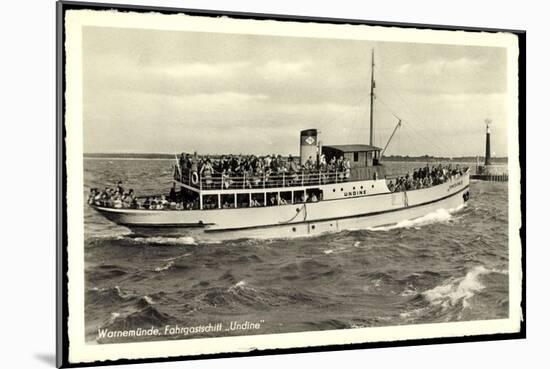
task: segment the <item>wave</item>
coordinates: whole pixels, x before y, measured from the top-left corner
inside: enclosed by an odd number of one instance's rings
[[[143,327],[152,326],[159,327],[174,322],[175,318],[158,310],[151,305],[147,305],[141,309],[124,314],[117,312],[112,313],[107,322],[101,326],[102,329],[117,330],[121,330],[132,329],[138,327]]]
[[[427,225],[436,223],[449,222],[452,218],[452,214],[464,208],[463,204],[455,208],[447,210],[448,209],[439,209],[435,211],[414,219],[408,220],[404,220],[392,225],[386,226],[372,227],[366,229],[372,231],[387,231],[402,228],[416,228]]]
[[[174,264],[174,260],[170,261],[166,264],[164,266],[158,267],[154,269],[155,272],[159,272],[167,270],[171,268]]]
[[[111,313],[99,328],[113,330],[120,330],[133,329],[137,327],[152,326],[162,326],[176,321],[176,318],[163,312],[158,310],[157,303],[153,297],[148,295],[139,296],[127,293],[117,286],[102,289],[98,288],[89,289],[88,292],[97,294],[94,304],[94,310],[98,308],[105,309],[111,309]],[[158,294],[152,295],[157,296]]]
[[[108,280],[112,280],[112,279],[125,276],[129,274],[128,270],[118,266],[114,265],[100,265],[98,266],[90,267],[85,270],[87,278],[95,281]]]
[[[197,242],[192,236],[172,237],[155,236],[151,237],[131,237],[123,236],[119,238],[129,239],[136,243],[142,244],[153,245],[157,244],[158,245],[197,245]]]
[[[212,287],[195,294],[186,296],[189,300],[194,301],[198,309],[215,307],[217,309],[225,309],[225,311],[242,312],[242,308],[264,311],[277,307],[286,306],[293,306],[297,304],[308,304],[314,301],[318,304],[319,302],[317,297],[304,291],[298,291],[289,289],[262,288],[251,285],[247,280],[240,280],[224,288],[222,287]]]
[[[248,289],[252,291],[254,291],[254,289],[245,285],[247,285],[247,282],[244,280],[242,280],[229,287],[227,291],[229,292],[233,292],[240,289]]]
[[[339,247],[331,249],[327,249],[322,252],[327,255],[334,253],[339,253],[344,252],[349,248],[345,246],[340,246],[342,247]]]
[[[86,297],[88,299],[87,304],[99,305],[104,307],[113,305],[122,308],[136,308],[140,309],[154,305],[156,302],[152,296],[146,295],[141,296],[132,294],[122,290],[119,286],[113,286],[115,287],[103,288],[94,287],[88,289]],[[155,298],[158,296],[162,296],[162,292],[154,294]]]
[[[155,304],[155,302],[150,296],[146,295],[143,295],[139,300],[139,304],[145,307],[150,306]]]
[[[112,304],[118,304],[126,301],[129,296],[121,290],[119,286],[108,288],[101,288],[93,287],[88,289],[86,294],[87,304],[97,304],[101,305]]]
[[[454,278],[449,279],[442,284],[420,294],[432,305],[440,306],[444,309],[461,304],[463,309],[470,307],[469,300],[477,293],[483,290],[486,286],[480,281],[480,276],[492,273],[507,274],[507,271],[496,269],[488,269],[483,266],[477,266],[468,271],[464,277]]]
[[[175,265],[176,269],[187,269],[187,266],[183,265],[179,265],[175,262],[179,259],[181,259],[191,255],[191,253],[185,253],[185,254],[178,256],[173,257],[166,259],[162,260],[166,262],[168,262],[167,263],[155,268],[154,269],[155,272],[159,272],[166,271],[173,268]]]

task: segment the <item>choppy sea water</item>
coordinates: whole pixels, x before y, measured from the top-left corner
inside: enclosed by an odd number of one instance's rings
[[[416,220],[403,222],[395,227],[341,232],[312,238],[259,240],[247,239],[210,244],[200,243],[189,237],[135,237],[125,228],[111,223],[86,206],[85,211],[85,308],[86,338],[87,342],[108,343],[307,331],[504,318],[508,316],[508,198],[506,183],[471,181],[470,200],[464,208],[452,213],[441,210]],[[112,186],[120,179],[139,194],[161,193],[169,189],[172,163],[166,160],[128,160],[84,159],[85,193],[92,187]],[[392,173],[403,173],[424,163],[390,163],[386,164]],[[107,333],[140,330],[137,335],[113,337]]]

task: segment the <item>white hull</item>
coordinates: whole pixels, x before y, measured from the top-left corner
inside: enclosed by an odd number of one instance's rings
[[[461,176],[434,187],[404,192],[391,193],[386,190],[381,192],[380,187],[385,187],[385,180],[341,183],[321,186],[325,195],[323,202],[262,207],[182,211],[170,210],[141,210],[94,207],[101,213],[113,222],[127,227],[139,235],[191,236],[196,239],[205,241],[244,238],[270,238],[303,237],[344,230],[361,229],[392,225],[402,221],[414,219],[441,209],[451,210],[462,206],[469,196],[469,172]],[[366,189],[359,192],[359,186]]]

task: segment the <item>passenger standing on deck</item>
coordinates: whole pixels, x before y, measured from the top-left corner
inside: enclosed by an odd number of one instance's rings
[[[212,176],[213,170],[212,165],[210,159],[207,159],[206,163],[202,166],[200,174],[201,174],[201,178],[203,178],[207,189],[210,189],[212,185]]]
[[[176,187],[176,183],[173,183],[173,185],[171,189],[170,190],[169,197],[170,201],[174,201],[175,203],[177,196]]]
[[[124,190],[122,186],[122,181],[118,181],[116,191],[121,197],[124,193]]]
[[[270,168],[271,164],[271,158],[268,154],[264,159],[263,162],[264,160],[264,170],[268,170],[266,169]]]
[[[299,181],[299,175],[300,169],[298,165],[294,159],[290,154],[289,156],[289,171],[293,184],[296,185]]]
[[[197,154],[195,151],[193,158],[189,158],[189,166],[191,174],[192,177],[194,173],[198,175],[198,159]]]
[[[350,160],[351,159],[347,158],[344,163],[345,179],[348,180],[349,180],[351,173],[351,167]]]
[[[320,167],[322,171],[326,170],[326,167],[327,163],[325,154],[321,154],[320,157]]]
[[[177,178],[181,181],[183,181],[183,176],[186,175],[187,175],[187,164],[185,158],[185,154],[183,153],[182,152],[179,158],[179,178]]]
[[[313,160],[311,156],[309,156],[305,163],[305,170],[308,172],[312,171],[314,166]]]

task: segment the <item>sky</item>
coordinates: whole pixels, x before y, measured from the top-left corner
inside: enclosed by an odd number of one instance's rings
[[[507,156],[507,115],[506,50],[502,48],[288,37],[97,27],[84,27],[83,35],[84,152],[89,153],[176,153],[183,152],[264,154],[268,153],[297,154],[299,150],[299,130],[318,128],[323,145],[369,143],[369,97],[372,49],[375,53],[375,78],[374,133],[376,146],[384,147],[399,118],[404,122],[387,148],[386,155],[483,156],[485,151],[485,119],[491,119],[491,149],[495,156]]]

